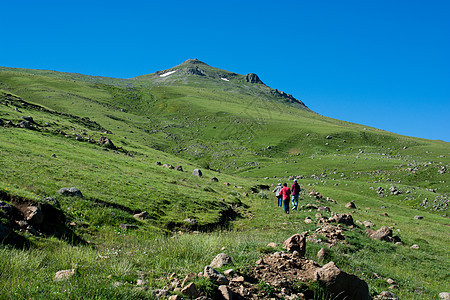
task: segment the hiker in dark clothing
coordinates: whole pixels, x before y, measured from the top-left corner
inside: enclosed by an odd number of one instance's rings
[[[294,179],[294,181],[291,187],[292,199],[291,199],[293,207],[293,210],[297,210],[298,206],[299,194],[301,189],[297,181],[297,179]]]

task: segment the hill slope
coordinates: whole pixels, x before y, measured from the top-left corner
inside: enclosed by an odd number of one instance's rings
[[[181,268],[183,273],[203,263],[226,243],[244,267],[254,256],[253,252],[274,240],[281,242],[282,236],[317,227],[303,223],[303,219],[316,213],[307,209],[286,216],[273,206],[272,196],[264,188],[298,177],[305,191],[301,201],[315,206],[315,201],[306,195],[314,190],[325,196],[320,205],[328,205],[334,213],[346,212],[345,203],[355,201],[357,208],[351,212],[355,219],[372,221],[378,226],[393,226],[407,244],[420,243],[423,249],[411,254],[406,247],[385,247],[360,236],[349,236],[352,247],[335,247],[334,257],[348,270],[357,269],[358,275],[368,280],[373,294],[383,287],[369,272],[397,277],[401,284],[395,292],[410,298],[415,288],[425,286],[424,297],[435,294],[449,267],[444,244],[448,243],[448,209],[450,148],[448,143],[402,136],[373,128],[321,116],[311,111],[300,101],[287,94],[268,87],[254,74],[241,75],[211,67],[197,60],[189,60],[176,67],[130,79],[117,79],[47,71],[0,68],[0,167],[2,200],[17,207],[29,202],[46,203],[45,197],[52,196],[57,202],[67,221],[60,223],[61,230],[54,232],[39,226],[22,227],[3,209],[0,220],[22,238],[22,244],[33,248],[54,243],[72,253],[71,242],[78,240],[95,244],[95,252],[105,248],[144,249],[138,240],[142,239],[150,243],[161,238],[160,233],[181,230],[206,232],[220,228],[241,230],[245,234],[229,233],[230,237],[203,236],[198,239],[211,239],[213,246],[204,248],[195,260],[182,267],[176,264],[156,267],[156,260],[146,267],[157,269],[152,287],[162,273]],[[415,266],[395,265],[397,256],[426,264],[427,271],[421,270],[415,280]],[[64,187],[78,187],[84,198],[62,197],[57,191]],[[97,278],[95,273],[109,272],[97,269],[85,271],[103,286],[105,278]],[[119,224],[138,225],[139,232],[126,231]],[[163,167],[155,162],[182,166],[182,171]],[[365,264],[363,257],[372,254],[374,266]],[[192,171],[198,167],[203,171],[203,177],[192,176]],[[412,221],[415,214],[425,215],[425,221]],[[145,219],[138,220],[132,215],[146,211]],[[253,249],[248,257],[243,256],[244,249]],[[12,250],[4,254],[12,257],[18,254]],[[338,203],[323,202],[327,196]],[[54,262],[54,268],[68,265]],[[198,247],[199,242],[193,237],[192,243]],[[435,272],[441,274],[430,279]],[[42,270],[49,277],[50,271]]]

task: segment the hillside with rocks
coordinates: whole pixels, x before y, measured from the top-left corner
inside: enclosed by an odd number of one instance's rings
[[[450,265],[447,249],[450,235],[448,217],[450,150],[448,143],[398,135],[378,129],[324,117],[312,112],[301,100],[264,84],[264,79],[251,72],[243,75],[215,68],[194,59],[169,69],[129,79],[118,79],[48,71],[0,67],[0,250],[2,257],[0,264],[0,298],[59,299],[87,298],[106,299],[405,299],[449,298],[448,274]],[[301,186],[299,208],[287,214],[277,204],[273,189],[279,184],[291,185],[295,178]]]

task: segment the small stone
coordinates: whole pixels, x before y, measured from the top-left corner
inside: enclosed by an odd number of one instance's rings
[[[76,274],[76,270],[74,269],[70,269],[68,270],[63,270],[59,271],[55,274],[54,281],[60,281],[67,280],[74,276]]]
[[[233,261],[232,261],[231,257],[223,253],[219,253],[212,261],[210,265],[211,267],[216,268],[220,268],[224,266],[225,265],[234,265]]]
[[[450,293],[448,292],[442,292],[439,294],[439,298],[445,300],[450,300]]]
[[[181,293],[195,299],[196,298],[198,297],[200,293],[199,293],[198,289],[197,289],[195,284],[191,282],[185,287],[181,290]]]
[[[246,279],[242,276],[238,276],[238,277],[232,279],[233,282],[244,282],[245,280]]]
[[[275,248],[279,245],[277,243],[271,242],[266,246],[268,247]]]
[[[344,206],[347,208],[352,209],[356,208],[356,204],[355,206],[354,202],[349,202]]]
[[[137,287],[138,286],[142,286],[146,284],[146,282],[144,280],[140,279],[139,278],[136,282]]]
[[[410,247],[412,249],[418,249],[421,247],[419,245],[415,244]]]
[[[317,256],[319,260],[321,260],[325,258],[328,254],[329,253],[328,249],[324,248],[322,248],[318,251]]]
[[[232,300],[233,298],[233,294],[231,290],[228,286],[224,285],[220,285],[218,289],[222,297],[222,299],[227,300]]]
[[[136,219],[137,219],[142,221],[148,218],[148,213],[146,211],[142,211],[142,212],[136,214],[135,213],[133,217]]]
[[[388,278],[387,280],[386,278],[386,282],[391,285],[395,284],[395,282],[392,278]]]
[[[369,228],[374,226],[375,224],[370,221],[364,221],[363,224],[366,228]]]
[[[197,277],[197,274],[190,272],[192,273],[187,274],[183,281],[181,285],[182,287],[186,286],[187,283],[191,281]]]
[[[415,217],[414,215],[414,219],[419,220],[423,219],[423,216],[416,215]]]
[[[231,276],[235,273],[234,269],[228,269],[224,271],[224,275],[227,276]]]
[[[202,177],[203,174],[202,173],[200,169],[194,169],[192,174],[195,176]]]

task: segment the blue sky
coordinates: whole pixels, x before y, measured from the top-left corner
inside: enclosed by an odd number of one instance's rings
[[[0,27],[0,66],[43,69],[122,78],[128,78],[170,68],[190,58],[197,58],[212,66],[242,74],[256,72],[265,84],[294,95],[319,114],[334,118],[366,125],[405,135],[450,142],[450,1],[378,0],[298,1],[112,1],[23,1],[5,1],[1,4],[2,20]]]

